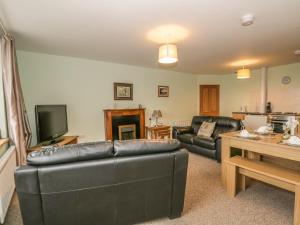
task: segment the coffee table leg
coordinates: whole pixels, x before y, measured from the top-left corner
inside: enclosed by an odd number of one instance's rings
[[[256,181],[252,179],[243,175],[240,175],[239,177],[240,181],[239,182],[239,186],[240,190],[245,191],[251,184],[252,183]],[[242,156],[252,160],[261,161],[261,155],[257,153],[245,150],[242,150],[243,152]]]
[[[221,173],[222,185],[226,188],[227,171],[227,167],[226,163],[227,161],[230,157],[231,150],[230,149],[230,142],[228,138],[224,137],[222,137],[222,142],[221,147],[222,145],[221,154]]]
[[[227,185],[227,193],[229,197],[235,197],[236,193],[237,181],[237,168],[236,166],[229,163],[225,163],[227,164],[227,181],[226,179]]]
[[[300,225],[300,186],[298,185],[296,185],[295,190],[295,198],[294,213],[294,225]]]

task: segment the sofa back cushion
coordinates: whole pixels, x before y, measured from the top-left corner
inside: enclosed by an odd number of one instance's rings
[[[192,120],[192,124],[191,125],[194,130],[194,134],[195,133],[197,134],[200,127],[204,121],[208,122],[212,122],[212,116],[194,116]]]
[[[204,121],[209,122],[216,122],[214,131],[212,135],[213,138],[216,138],[221,133],[239,130],[241,129],[241,124],[240,120],[237,120],[230,117],[214,116],[194,116],[192,120],[192,124],[191,125],[193,128],[195,133],[197,134],[200,127]]]
[[[180,142],[177,140],[154,140],[136,139],[138,140],[118,141],[114,141],[114,155],[117,156],[130,156],[148,154],[161,153],[166,152],[170,152],[178,150],[180,147]]]
[[[68,145],[57,147],[52,147],[46,148],[40,151],[30,153],[27,157],[27,162],[29,165],[33,165],[37,166],[42,165],[49,165],[65,163],[95,159],[99,159],[113,157],[113,146],[112,142],[93,142],[89,143],[84,143],[80,144]]]
[[[240,128],[240,120],[237,120],[231,117],[228,117],[218,116],[216,117],[212,117],[212,121],[215,122],[216,122],[216,126],[222,126],[234,128]]]
[[[236,131],[241,129],[241,124],[240,120],[237,120],[230,117],[214,117],[212,120],[217,123],[216,124],[215,129],[212,135],[212,137],[216,138],[220,135],[219,134],[227,132]]]

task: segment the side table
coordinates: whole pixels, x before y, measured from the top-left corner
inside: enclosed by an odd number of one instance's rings
[[[149,133],[150,134],[150,138],[153,139],[164,139],[166,137],[170,139],[171,137],[171,133],[170,135],[171,130],[169,129],[172,127],[165,125],[159,125],[157,126],[146,126],[146,131],[147,137]]]

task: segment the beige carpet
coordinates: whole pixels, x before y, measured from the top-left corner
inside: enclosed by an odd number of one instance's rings
[[[250,225],[292,225],[293,214],[294,194],[264,184],[258,183],[254,184],[245,192],[239,193],[236,198],[232,199],[228,197],[221,185],[220,178],[220,165],[213,160],[194,154],[190,154],[185,204],[184,211],[181,218],[170,220],[167,218],[145,223],[142,224],[161,225]],[[8,213],[5,225],[22,225],[16,197],[14,198]]]

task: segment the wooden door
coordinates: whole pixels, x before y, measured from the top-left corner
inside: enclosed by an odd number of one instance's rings
[[[219,114],[219,85],[200,85],[200,115],[207,115],[218,116]]]

